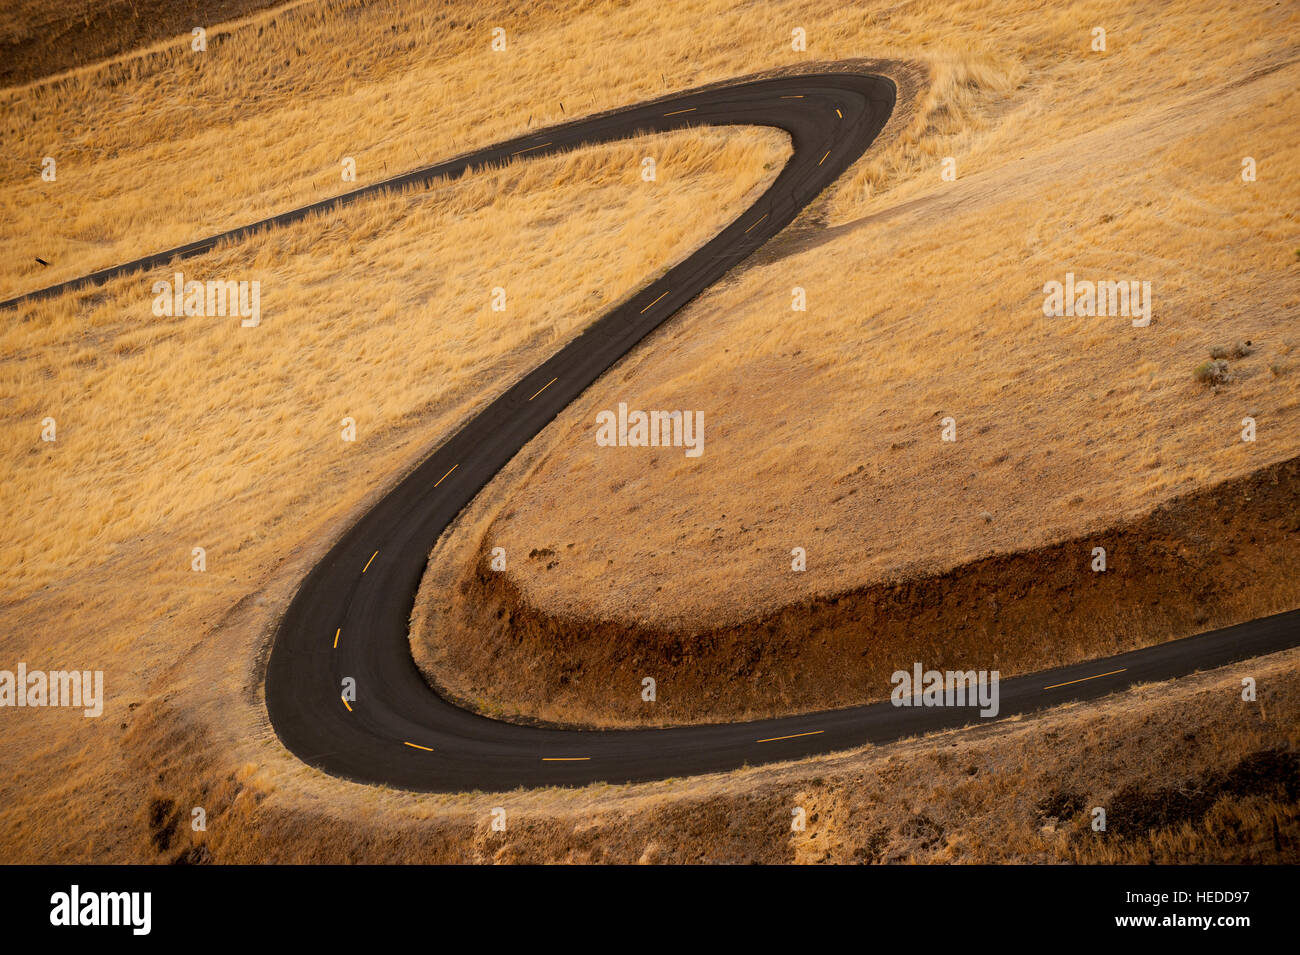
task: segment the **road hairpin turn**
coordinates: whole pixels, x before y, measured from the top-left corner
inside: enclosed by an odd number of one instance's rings
[[[793,155],[769,188],[749,209],[684,261],[607,313],[482,410],[398,483],[334,544],[304,580],[281,621],[268,660],[265,689],[269,717],[282,742],[303,761],[340,777],[422,791],[501,790],[515,787],[637,781],[726,770],[886,741],[980,721],[977,709],[896,707],[887,702],[763,721],[659,729],[588,731],[516,725],[486,718],[450,704],[429,687],[412,660],[408,622],[430,552],[442,532],[488,481],[563,409],[658,326],[788,225],[806,205],[864,153],[890,119],[897,90],[887,77],[851,72],[819,72],[718,85],[553,127],[174,249],[1,303],[2,308],[157,267],[310,215],[339,208],[374,195],[420,185],[519,157],[535,158],[582,146],[700,125],[770,126],[789,133]],[[1300,644],[1300,610],[1108,658],[1001,681],[998,717],[1023,713],[1061,702],[1099,697],[1138,682],[1163,679]],[[344,693],[345,680],[355,685],[355,699]]]

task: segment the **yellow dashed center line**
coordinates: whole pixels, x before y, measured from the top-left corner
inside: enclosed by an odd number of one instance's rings
[[[683,109],[663,114],[666,116],[670,116],[677,115],[690,112],[695,111],[695,107]]]
[[[750,225],[745,231],[747,233],[767,218],[767,214],[764,214],[761,218]]]
[[[530,397],[529,401],[533,400],[545,390],[553,383],[557,380],[557,378],[553,378],[546,383],[546,384]]]
[[[843,115],[839,108],[836,108],[836,112],[838,117],[841,119],[843,118]]]
[[[803,733],[757,740],[759,743],[775,741],[798,738],[822,734],[824,731],[819,730]]]
[[[511,155],[518,155],[522,153],[542,148],[551,144],[550,140],[545,143],[532,146],[513,152]]]
[[[783,95],[779,98],[804,98],[802,94],[798,95]]]
[[[348,711],[352,713],[352,709],[345,697],[341,697],[341,699]]]
[[[333,646],[335,648],[337,648],[339,638],[341,634],[341,627],[336,630],[336,634],[334,639]]]
[[[1107,676],[1125,672],[1127,668],[1121,668],[1121,669],[1061,683],[1056,684],[1049,686],[1043,688],[1046,689],[1053,689]]]
[[[413,743],[408,741],[404,741],[404,745],[421,750],[429,752],[435,751],[432,748]]]
[[[821,160],[819,160],[818,166],[823,164],[825,160],[829,155],[830,150],[828,150]]]
[[[364,574],[377,555],[379,551],[375,551],[367,562],[362,572]]]
[[[648,305],[639,312],[643,314],[651,308],[655,304],[667,294],[667,290]]]
[[[543,757],[541,761],[589,761],[591,757]]]
[[[445,480],[458,466],[458,464],[452,467],[445,475],[436,482],[434,486],[435,488]]]

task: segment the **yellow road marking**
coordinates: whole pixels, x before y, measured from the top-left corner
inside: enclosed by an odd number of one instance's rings
[[[667,294],[667,291],[663,293],[648,305],[640,311],[642,315],[651,308],[655,304]]]
[[[804,98],[802,94],[798,95],[783,95],[779,98]]]
[[[691,108],[683,109],[663,114],[666,116],[671,116],[694,111],[697,108],[693,107]]]
[[[824,163],[825,160],[829,155],[830,150],[828,150],[821,160],[819,160],[818,166]]]
[[[1043,689],[1053,689],[1107,676],[1125,672],[1126,668],[1121,669],[1061,683],[1045,687]]]
[[[364,574],[379,552],[376,550],[371,557],[367,562],[362,572]]]
[[[334,640],[333,647],[337,648],[339,637],[341,633],[341,627],[336,630],[336,634]]]
[[[341,697],[341,699],[348,711],[352,713],[352,709],[345,697]]]
[[[514,152],[510,155],[518,155],[522,153],[542,148],[551,144],[550,140],[547,142],[542,144],[531,146]]]
[[[550,384],[554,383],[559,378],[552,378],[549,382],[540,389],[532,396],[530,397],[529,401],[534,399],[550,386]]]
[[[543,757],[541,761],[586,761],[590,760],[590,757]]]
[[[759,743],[775,741],[818,735],[825,731],[815,731],[778,737],[757,740]]]
[[[839,108],[836,108],[837,115],[841,120],[843,117],[842,113]]]
[[[767,218],[767,214],[764,214],[760,219],[751,224],[745,231],[746,234],[755,227],[765,219]]]
[[[434,486],[435,488],[453,472],[458,466],[458,464],[452,467],[445,475],[436,482]]]
[[[431,752],[435,751],[432,748],[412,743],[408,741],[404,741],[404,745],[425,751]]]

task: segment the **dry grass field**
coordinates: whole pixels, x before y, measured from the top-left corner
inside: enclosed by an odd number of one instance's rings
[[[257,279],[262,283],[260,327],[243,329],[238,318],[154,318],[152,283],[172,276],[172,268],[124,278],[74,298],[40,302],[0,332],[8,407],[0,426],[7,464],[7,520],[0,534],[0,568],[13,599],[100,564],[133,542],[150,567],[188,573],[189,562],[157,548],[160,537],[182,534],[213,551],[213,572],[252,570],[239,553],[257,539],[270,546],[259,566],[277,558],[278,524],[302,509],[321,509],[320,485],[294,480],[300,474],[335,475],[345,487],[388,477],[370,448],[449,433],[469,412],[524,374],[540,351],[557,348],[609,304],[637,289],[645,275],[685,257],[764,189],[789,154],[788,138],[773,130],[682,132],[510,167],[463,182],[357,205],[321,221],[307,221],[177,265],[186,276]],[[638,189],[640,159],[650,151],[659,158],[659,188]],[[57,422],[56,442],[39,442],[40,422],[49,415]],[[344,417],[355,419],[360,440],[348,445],[340,437]],[[491,311],[492,289],[506,289],[505,312]]]
[[[210,27],[206,53],[151,26],[109,42],[75,25],[110,4],[47,4],[32,30],[23,4],[0,19],[0,40],[18,53],[0,107],[0,299],[336,194],[345,155],[368,183],[540,126],[704,83],[812,62],[874,57],[905,94],[881,141],[774,246],[684,311],[544,432],[436,548],[434,564],[472,585],[485,546],[557,551],[558,562],[515,559],[498,599],[539,620],[627,623],[625,639],[730,625],[874,585],[935,578],[979,560],[1058,545],[1296,456],[1299,376],[1291,329],[1299,298],[1294,107],[1298,12],[1284,4],[1222,13],[1206,2],[1069,4],[1048,14],[1024,1],[842,6],[825,0],[671,7],[653,1],[428,6],[403,0],[384,5],[297,2]],[[786,138],[768,130],[692,131],[512,166],[294,226],[184,263],[185,274],[261,280],[263,325],[150,314],[150,274],[9,313],[0,333],[5,526],[0,531],[0,665],[104,668],[109,694],[102,719],[53,710],[6,711],[0,762],[0,861],[1033,861],[1294,859],[1300,830],[1287,775],[1296,746],[1295,652],[1247,664],[1263,688],[1257,709],[1234,701],[1238,667],[978,731],[796,764],[634,787],[426,797],[337,782],[289,757],[265,721],[258,662],[299,579],[350,520],[479,406],[606,308],[703,242],[755,197],[788,154]],[[591,418],[619,402],[705,411],[707,454],[698,461],[593,448]],[[1120,319],[1043,319],[1040,287],[1067,272],[1151,280],[1155,319],[1141,330]],[[437,682],[476,676],[431,665],[451,640],[526,675],[528,663],[450,622],[431,577],[421,594],[415,650]],[[494,711],[610,722],[597,698],[515,679],[471,701]],[[1117,798],[1136,822],[1109,840],[1089,841],[1074,807]],[[1242,339],[1254,348],[1217,392],[1191,379],[1210,348]],[[1216,798],[1166,819],[1149,808],[1192,777]],[[1223,612],[1248,615],[1279,594],[1261,549],[1262,583]],[[646,149],[659,156],[660,182],[649,193],[635,175]],[[505,837],[487,832],[487,809],[506,803],[515,821]],[[1243,413],[1257,413],[1260,440],[1248,448],[1234,439]],[[712,685],[714,715],[754,705]],[[811,807],[809,833],[789,833],[791,800]],[[799,642],[786,640],[772,666],[796,670]],[[789,574],[790,547],[808,548],[809,571]],[[790,286],[808,289],[808,312],[790,313]],[[957,443],[938,442],[942,416],[958,419]],[[508,288],[508,313],[487,308],[494,285]],[[507,53],[488,50],[493,25],[508,29]],[[184,824],[198,804],[209,812],[206,834]],[[1258,182],[1240,182],[1244,155],[1259,159]],[[1108,51],[1090,52],[1089,30],[1107,28]],[[808,30],[808,52],[790,50],[792,27]],[[207,572],[190,571],[192,547],[207,548]],[[942,157],[956,157],[958,180],[939,180]],[[357,419],[358,441],[339,440],[344,416]],[[40,179],[42,157],[57,158],[57,181]],[[58,421],[57,442],[39,440],[44,417]],[[795,710],[826,688],[777,700]]]

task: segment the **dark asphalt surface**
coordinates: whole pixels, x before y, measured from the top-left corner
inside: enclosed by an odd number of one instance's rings
[[[521,726],[484,718],[449,704],[430,689],[411,659],[407,621],[434,542],[465,505],[546,424],[645,336],[791,222],[802,208],[870,146],[893,110],[896,87],[886,78],[848,72],[754,80],[694,92],[551,128],[194,243],[2,303],[5,307],[147,269],[384,191],[455,175],[516,156],[539,156],[578,146],[696,125],[767,125],[787,130],[795,153],[765,195],[703,248],[604,316],[485,408],[400,482],[344,535],[309,573],[280,623],[267,666],[265,689],[269,717],[282,742],[301,759],[339,777],[421,791],[499,790],[520,787],[648,780],[724,770],[878,743],[981,721],[974,708],[896,707],[887,702],[780,719],[667,729],[588,731]],[[1001,681],[999,719],[1072,700],[1094,699],[1138,682],[1167,679],[1300,644],[1300,610],[1122,655]],[[356,680],[357,701],[345,705],[341,691],[345,676]]]

